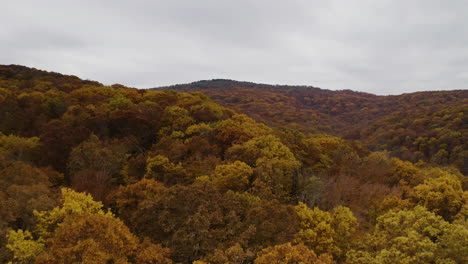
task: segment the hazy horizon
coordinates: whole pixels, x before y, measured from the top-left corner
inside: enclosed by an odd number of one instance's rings
[[[465,15],[468,5],[468,1],[369,1],[290,1],[286,2],[256,1],[217,1],[211,0],[195,1],[60,1],[56,0],[36,1],[29,0],[3,3],[4,12],[0,20],[0,64],[17,64],[98,81],[108,85],[116,83],[138,88],[150,88],[195,82],[200,80],[225,79],[275,85],[300,85],[332,90],[351,90],[382,95],[392,95],[422,91],[445,90],[466,90],[468,81],[468,21]]]
[[[380,94],[371,92],[363,91],[356,90],[347,88],[343,89],[329,89],[325,87],[321,87],[307,84],[298,84],[276,83],[268,83],[256,82],[245,80],[238,80],[221,78],[203,79],[186,82],[163,85],[150,87],[140,87],[128,86],[122,83],[115,82],[111,82],[105,83],[99,80],[92,79],[81,76],[71,73],[67,73],[44,69],[26,65],[14,64],[9,65],[17,65],[44,71],[62,74],[63,75],[75,76],[83,80],[96,81],[106,86],[110,86],[115,84],[119,84],[124,85],[130,88],[143,89],[143,90],[154,89],[161,89],[179,85],[187,85],[199,82],[206,82],[223,80],[224,81],[229,81],[243,83],[250,83],[259,85],[280,86],[299,87],[316,88],[324,90],[337,91],[350,90],[354,92],[359,92],[371,94],[379,96],[395,96],[412,93],[423,92],[451,91],[461,91],[467,89],[455,89],[425,90],[413,91],[391,94]]]

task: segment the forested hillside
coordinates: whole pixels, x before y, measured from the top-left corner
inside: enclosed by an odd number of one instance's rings
[[[404,100],[383,100],[377,96],[349,91],[335,92],[307,88],[269,87],[235,88],[231,82],[215,82],[219,89],[198,87],[201,92],[185,92],[169,90],[137,90],[117,84],[110,86],[69,76],[13,65],[0,67],[0,263],[186,263],[203,264],[338,263],[361,264],[407,263],[460,264],[468,262],[468,197],[466,177],[459,171],[459,157],[466,159],[466,91],[459,91],[410,95]],[[392,138],[415,136],[418,145]],[[393,157],[395,153],[408,160],[419,160],[407,153],[427,160],[414,163]],[[419,103],[415,110],[409,105]]]
[[[222,105],[235,110],[274,127],[286,127],[299,130],[304,133],[325,133],[353,140],[358,140],[368,148],[375,151],[388,150],[394,156],[413,162],[421,160],[442,166],[453,165],[467,175],[468,169],[468,90],[425,92],[420,92],[395,96],[380,96],[347,90],[341,91],[331,91],[312,87],[294,86],[276,86],[226,80],[214,80],[210,81],[202,81],[184,85],[178,85],[162,88],[191,92],[200,91]]]

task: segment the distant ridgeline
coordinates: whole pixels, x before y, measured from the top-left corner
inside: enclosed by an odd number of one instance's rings
[[[460,171],[467,173],[467,91],[427,92],[393,96],[379,96],[349,91],[329,91],[316,88],[262,85],[222,80],[208,81],[156,90],[139,90],[119,85],[105,86],[100,83],[16,65],[0,65],[0,263],[123,263],[266,264],[275,263],[352,264],[421,263],[442,264],[467,263],[468,255],[468,180]]]
[[[285,127],[298,130],[304,133],[324,133],[342,137],[351,140],[358,140],[371,150],[388,150],[394,156],[414,162],[422,160],[443,166],[452,165],[461,170],[464,174],[468,174],[468,90],[419,92],[394,96],[381,96],[348,90],[334,91],[311,87],[301,86],[269,85],[227,80],[210,80],[158,88],[188,92],[201,91],[219,104],[245,114],[272,127]]]

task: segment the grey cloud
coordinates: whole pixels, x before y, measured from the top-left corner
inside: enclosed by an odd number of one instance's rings
[[[0,19],[0,64],[15,63],[79,76],[86,79],[93,79],[107,84],[120,83],[130,86],[144,88],[215,78],[225,78],[274,84],[296,84],[317,86],[328,89],[350,89],[382,94],[393,94],[423,90],[467,89],[468,49],[468,22],[465,14],[468,9],[468,1],[417,0],[413,1],[393,0],[374,1],[370,0],[292,1],[241,0],[237,1],[217,0],[126,1],[120,0],[81,1],[61,0],[24,0],[1,3],[4,11]]]

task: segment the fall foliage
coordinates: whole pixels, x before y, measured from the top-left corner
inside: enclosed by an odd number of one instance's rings
[[[106,86],[96,82],[15,65],[0,65],[0,263],[212,263],[216,264],[311,263],[323,264],[342,263],[359,264],[376,263],[468,263],[467,123],[466,116],[468,95],[466,91],[429,92],[387,97],[349,91],[330,91],[309,87],[271,86],[220,80],[156,90],[140,90],[118,85]]]

